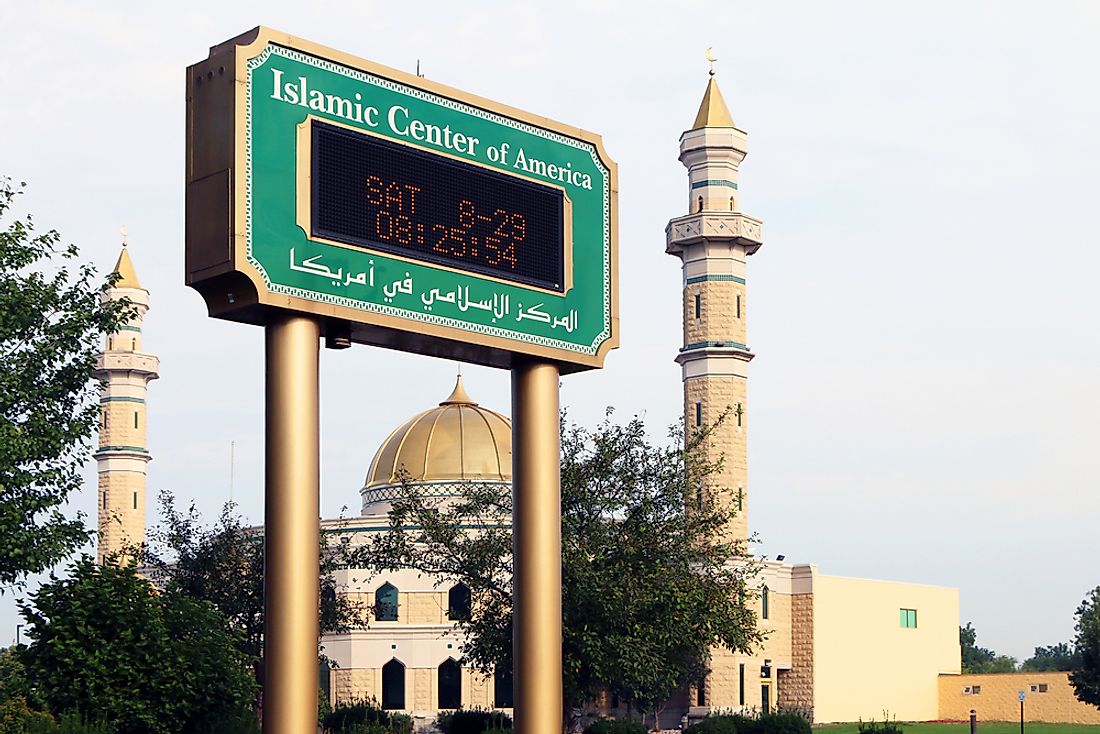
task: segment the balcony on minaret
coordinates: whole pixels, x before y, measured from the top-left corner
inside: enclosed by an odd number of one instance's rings
[[[754,254],[762,244],[762,220],[737,212],[705,212],[692,214],[670,220],[666,228],[666,254],[680,255],[686,246],[708,242],[727,244],[735,243],[743,247],[746,255]]]

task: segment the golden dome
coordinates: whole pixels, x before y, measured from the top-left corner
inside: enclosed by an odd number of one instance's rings
[[[510,482],[512,477],[512,457],[511,424],[506,416],[480,406],[469,398],[459,376],[452,394],[437,407],[425,411],[408,420],[389,436],[376,453],[365,481],[364,498],[369,490],[402,482],[402,469],[410,481],[420,483],[447,482],[470,480]]]

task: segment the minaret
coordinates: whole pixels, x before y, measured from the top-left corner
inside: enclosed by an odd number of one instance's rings
[[[146,398],[148,381],[158,378],[159,359],[142,351],[141,327],[149,302],[149,294],[139,283],[124,239],[123,248],[113,271],[119,277],[103,296],[104,300],[118,301],[127,298],[135,312],[118,330],[107,337],[104,352],[97,357],[96,377],[104,382],[100,400],[99,448],[95,454],[98,473],[98,539],[97,560],[102,564],[108,555],[128,546],[144,543],[145,536],[146,478],[147,465],[150,460],[146,439]]]
[[[711,70],[708,85],[692,128],[681,135],[679,159],[688,170],[688,214],[671,220],[666,229],[666,252],[681,258],[683,281],[683,345],[676,359],[682,368],[686,428],[689,433],[710,425],[728,410],[726,419],[710,436],[705,447],[707,460],[721,460],[721,470],[708,478],[706,491],[722,493],[713,498],[729,503],[739,511],[731,523],[727,539],[748,539],[748,498],[746,436],[750,414],[747,399],[748,362],[753,358],[746,341],[746,258],[761,246],[762,221],[739,212],[738,169],[747,152],[747,134],[736,128]]]

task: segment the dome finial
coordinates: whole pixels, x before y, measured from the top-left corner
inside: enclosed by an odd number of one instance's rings
[[[710,62],[709,76],[714,77],[716,73],[715,69],[714,64],[718,59],[713,55],[712,50],[713,47],[708,47],[705,54],[706,59]]]
[[[463,385],[461,373],[459,373],[457,377],[455,386],[452,392],[448,398],[440,403],[441,406],[448,405],[462,404],[469,405],[478,405],[468,395],[465,390]]]

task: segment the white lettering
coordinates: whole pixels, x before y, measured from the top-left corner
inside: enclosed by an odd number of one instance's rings
[[[406,108],[398,106],[394,106],[390,108],[388,115],[388,123],[391,130],[399,135],[406,136],[408,135],[408,127],[401,129],[398,128],[397,117],[398,112],[404,113],[404,119],[407,119],[409,114]]]

